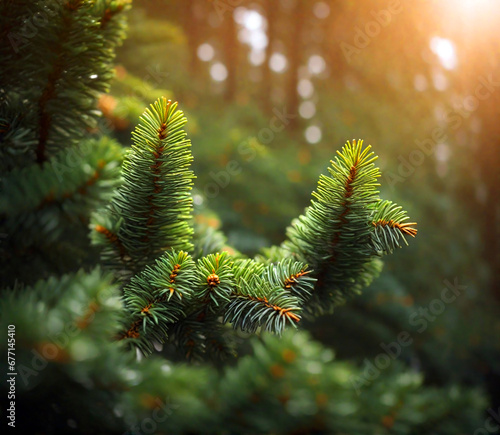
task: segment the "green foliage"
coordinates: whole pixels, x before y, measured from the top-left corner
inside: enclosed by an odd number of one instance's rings
[[[88,247],[86,225],[80,225],[88,222],[90,211],[100,206],[111,197],[112,193],[119,183],[119,164],[123,149],[115,142],[106,138],[84,140],[76,147],[61,151],[42,165],[34,165],[10,172],[0,182],[0,231],[7,236],[0,247],[0,256],[2,260],[2,281],[7,285],[20,276],[30,276],[34,279],[44,276],[55,270],[62,271],[73,269]],[[69,241],[62,248],[72,250],[72,255],[63,255],[61,251],[61,241]],[[33,282],[27,278],[26,283]]]
[[[311,309],[320,313],[330,311],[336,305],[344,303],[346,297],[357,293],[370,281],[374,271],[373,262],[376,256],[392,250],[403,235],[394,235],[389,239],[380,237],[379,227],[384,227],[391,221],[390,231],[403,233],[407,227],[402,227],[402,222],[407,219],[406,214],[398,208],[394,214],[394,207],[387,211],[387,203],[378,199],[377,179],[381,174],[374,164],[376,157],[370,150],[371,146],[363,148],[362,141],[347,142],[329,169],[330,176],[320,175],[317,192],[312,193],[314,198],[304,214],[294,221],[288,231],[288,239],[283,246],[297,254],[297,258],[311,266],[318,280]],[[407,230],[406,234],[414,235],[416,231],[410,225],[411,233]]]
[[[274,286],[270,282],[254,274],[248,281],[241,279],[239,287],[235,293],[233,299],[226,312],[224,320],[232,323],[234,327],[238,327],[247,332],[254,333],[258,327],[262,327],[266,330],[276,332],[281,332],[287,324],[295,325],[300,319],[299,313],[300,307],[296,298],[283,288]]]
[[[377,274],[372,261],[381,253],[372,246],[371,237],[376,229],[373,219],[379,201],[375,190],[378,171],[373,164],[375,157],[361,142],[346,145],[330,170],[331,177],[321,176],[315,202],[290,230],[291,242],[282,249],[275,248],[272,252],[275,262],[267,264],[248,259],[234,259],[226,252],[211,253],[198,259],[195,265],[185,252],[192,251],[190,214],[192,208],[191,187],[194,176],[189,167],[192,157],[189,150],[190,144],[182,127],[187,121],[176,105],[162,97],[147,109],[133,135],[134,144],[125,157],[122,169],[123,183],[117,190],[106,210],[95,213],[93,241],[104,247],[102,257],[115,271],[117,277],[131,283],[124,288],[125,299],[132,314],[125,336],[144,353],[151,353],[155,345],[168,341],[170,328],[173,332],[173,342],[184,348],[186,355],[194,355],[194,347],[206,352],[209,343],[217,342],[220,348],[230,349],[221,322],[251,333],[261,329],[281,333],[288,324],[295,326],[301,319],[301,311],[315,313],[344,300],[339,298],[358,291]],[[178,298],[172,298],[176,290],[169,282],[176,282],[176,270],[184,271],[185,263],[196,277],[195,281],[190,275]],[[393,226],[406,218],[403,212],[396,215],[380,212],[384,218],[399,219]],[[217,233],[205,234],[204,243],[218,237]],[[149,265],[162,254],[164,259],[152,269]],[[180,255],[187,263],[178,258],[174,261],[169,255]],[[219,238],[212,246],[222,244]],[[314,266],[310,270],[305,261]]]
[[[154,346],[154,342],[163,343],[167,337],[169,324],[173,323],[183,316],[183,309],[185,305],[185,300],[190,296],[195,280],[195,265],[190,256],[183,252],[169,252],[156,260],[156,267],[147,266],[144,271],[132,278],[130,282],[124,289],[124,298],[129,314],[126,318],[124,337],[131,338],[134,344],[145,354],[152,353]]]
[[[192,202],[190,192],[194,176],[188,168],[192,158],[189,151],[190,143],[181,127],[187,122],[182,112],[177,110],[177,104],[162,98],[146,110],[133,135],[134,145],[125,157],[123,165],[123,183],[114,197],[103,218],[95,217],[97,230],[105,236],[94,240],[108,246],[106,256],[114,259],[114,265],[122,264],[126,272],[136,272],[152,262],[166,249],[187,250],[192,249],[191,238],[193,232],[188,223],[191,216]],[[110,221],[111,225],[102,220]]]
[[[119,17],[121,11],[127,8],[128,1],[99,0],[95,1],[74,0],[63,2],[53,0],[32,2],[29,9],[10,1],[2,2],[0,14],[6,21],[0,47],[0,56],[9,60],[0,74],[0,81],[3,87],[2,100],[6,98],[12,102],[27,99],[33,103],[29,105],[17,105],[17,111],[5,111],[1,117],[8,139],[2,147],[1,156],[5,167],[12,168],[30,165],[35,159],[40,165],[60,150],[78,144],[84,130],[95,127],[98,113],[95,109],[97,96],[108,89],[112,74],[111,69],[115,49],[124,36],[124,22]],[[29,149],[19,149],[20,138],[25,134],[29,139]],[[35,16],[42,17],[44,21],[32,21]],[[34,22],[42,27],[36,28]],[[32,134],[26,133],[27,128]]]
[[[375,207],[376,211],[372,219],[375,230],[371,238],[371,242],[375,250],[387,254],[391,253],[397,248],[401,247],[401,241],[408,245],[404,235],[414,236],[417,231],[411,228],[416,223],[404,223],[409,219],[405,211],[400,207],[390,201],[379,201]]]
[[[49,337],[57,337],[65,334],[65,330],[70,331],[65,339],[66,344],[60,346],[59,352],[68,352],[67,358],[76,360],[76,352],[79,345],[91,346],[108,341],[112,335],[118,333],[117,322],[122,311],[122,303],[119,296],[117,286],[112,283],[112,277],[110,273],[104,273],[97,268],[89,273],[82,270],[70,275],[64,275],[60,278],[52,277],[46,280],[39,280],[31,287],[12,290],[0,302],[0,310],[3,326],[7,329],[7,318],[10,313],[16,313],[18,339],[27,341],[27,347],[32,346],[36,347]],[[73,334],[75,327],[77,332]]]
[[[32,283],[42,277],[74,271],[83,265],[95,264],[95,251],[89,249],[87,230],[89,216],[92,210],[102,206],[119,180],[117,168],[121,158],[121,148],[107,138],[92,139],[99,113],[95,108],[99,94],[107,90],[112,76],[111,68],[115,49],[124,36],[124,23],[121,12],[128,8],[127,1],[100,0],[96,1],[71,0],[64,2],[48,0],[32,2],[4,1],[0,6],[1,25],[0,55],[6,62],[0,73],[0,199],[0,234],[4,237],[0,249],[2,262],[1,281],[8,286],[21,276],[24,283]]]
[[[92,139],[81,142],[77,147],[62,151],[41,166],[35,165],[10,173],[2,179],[2,186],[0,208],[0,214],[9,215],[9,219],[20,225],[31,216],[33,208],[39,211],[57,204],[59,208],[50,215],[39,220],[48,221],[60,231],[62,218],[56,215],[65,213],[68,217],[80,216],[84,215],[86,210],[94,208],[99,205],[102,200],[109,200],[110,194],[117,185],[119,170],[118,163],[121,159],[121,147],[115,142],[105,137],[98,140]],[[51,235],[44,231],[44,236],[50,240],[59,238],[59,233]],[[43,233],[45,225],[40,225]]]
[[[333,360],[333,351],[324,348],[304,331],[287,331],[280,337],[265,334],[261,340],[252,339],[252,350],[232,367],[226,367],[219,375],[214,367],[171,364],[159,355],[139,362],[123,351],[122,342],[108,340],[120,331],[123,306],[117,286],[112,284],[112,276],[97,269],[39,282],[32,287],[19,290],[2,300],[0,307],[0,324],[5,330],[16,312],[16,341],[24,344],[15,355],[18,372],[17,399],[32,408],[19,407],[19,417],[36,416],[36,419],[18,418],[19,427],[51,433],[61,433],[68,429],[67,420],[70,414],[76,432],[142,433],[146,419],[153,419],[159,432],[182,433],[197,431],[220,433],[222,427],[237,433],[288,433],[299,428],[319,430],[328,433],[429,433],[434,429],[445,435],[472,431],[483,423],[484,396],[478,390],[464,391],[458,387],[436,388],[424,387],[422,376],[395,362],[358,395],[352,381],[364,373],[351,363]],[[180,259],[172,256],[169,265]],[[6,353],[5,339],[0,348]]]
[[[199,280],[197,296],[201,304],[214,314],[222,312],[229,301],[230,296],[235,286],[234,276],[232,270],[232,261],[225,251],[221,254],[211,254],[198,260],[198,272]]]
[[[301,263],[289,258],[283,260],[267,266],[263,272],[263,278],[273,286],[287,290],[299,300],[301,305],[305,305],[312,295],[316,281],[316,279],[309,276],[312,270],[306,270]]]

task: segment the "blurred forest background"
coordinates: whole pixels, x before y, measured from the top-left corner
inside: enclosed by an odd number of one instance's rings
[[[264,246],[282,242],[287,224],[307,206],[319,172],[324,172],[328,162],[347,139],[360,138],[373,145],[382,171],[382,195],[400,202],[418,224],[419,234],[414,244],[387,259],[381,277],[359,298],[308,326],[314,337],[335,349],[338,357],[358,361],[361,366],[383,352],[379,344],[395,341],[400,332],[408,331],[413,340],[398,359],[423,374],[428,384],[445,385],[451,382],[485,387],[495,410],[500,406],[499,314],[500,290],[500,122],[500,33],[500,3],[490,0],[444,0],[440,1],[358,0],[303,1],[299,0],[135,1],[129,20],[129,35],[118,55],[117,77],[110,93],[99,102],[107,121],[102,125],[127,145],[136,119],[147,103],[160,94],[179,101],[189,117],[188,132],[193,142],[196,200],[200,223],[224,229],[230,245],[251,256]],[[448,282],[462,287],[452,302],[442,292]]]

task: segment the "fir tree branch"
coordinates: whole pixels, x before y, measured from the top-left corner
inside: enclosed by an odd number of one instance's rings
[[[275,264],[268,265],[262,274],[262,278],[266,281],[270,282],[273,286],[278,286],[289,292],[298,298],[301,304],[304,305],[310,298],[313,292],[316,279],[310,276],[311,270],[307,270],[307,267],[301,263],[289,258],[281,261]]]
[[[25,124],[36,138],[29,148],[29,156],[40,165],[60,151],[78,143],[87,129],[94,128],[99,113],[95,108],[100,93],[107,91],[112,75],[111,67],[115,49],[124,36],[124,21],[120,12],[128,8],[128,1],[104,0],[71,0],[62,2],[52,1],[31,2],[29,9],[32,15],[26,15],[21,6],[6,10],[12,19],[33,27],[32,18],[38,14],[48,20],[43,30],[33,29],[35,36],[23,37],[23,25],[15,30],[16,43],[3,41],[0,47],[2,58],[5,53],[9,60],[8,69],[0,71],[0,80],[8,91],[8,97],[12,99],[15,94],[34,103],[20,112],[21,117],[29,119],[31,124]],[[108,24],[101,29],[100,22],[105,9],[114,11],[108,18]]]
[[[126,262],[125,258],[127,255],[125,248],[118,238],[116,233],[101,225],[98,224],[93,227],[96,232],[102,234],[118,251],[122,262]]]
[[[13,171],[2,180],[0,190],[0,215],[4,215],[19,222],[19,216],[43,211],[51,206],[65,204],[66,209],[72,205],[88,213],[88,209],[84,204],[94,207],[109,196],[118,183],[118,167],[117,162],[121,159],[122,151],[120,146],[115,142],[106,138],[98,140],[87,140],[81,143],[79,147],[75,149],[61,151],[42,166],[31,166],[17,171]]]
[[[129,272],[136,273],[154,260],[166,250],[172,249],[188,251],[192,249],[191,238],[193,231],[189,224],[192,208],[191,187],[194,176],[189,167],[192,157],[189,150],[190,142],[182,128],[186,121],[182,112],[177,110],[177,104],[161,98],[145,111],[139,124],[133,134],[134,145],[125,158],[122,170],[124,181],[109,205],[105,218],[110,224],[103,224],[96,215],[95,223],[109,229],[116,228],[117,239],[131,260],[126,264]],[[120,256],[120,251],[115,251],[115,257]]]
[[[73,31],[78,18],[76,13],[84,4],[84,0],[70,0],[63,4],[61,19],[61,24],[58,29],[58,42],[51,47],[56,56],[52,69],[47,78],[46,84],[38,101],[38,142],[35,153],[37,163],[42,164],[47,160],[46,149],[52,128],[53,120],[53,115],[52,111],[48,109],[48,104],[53,100],[57,98],[57,93],[58,83],[61,79],[63,73],[67,67],[67,54],[64,45]]]
[[[211,254],[197,260],[197,280],[194,290],[193,298],[190,300],[187,317],[174,325],[174,341],[184,353],[185,358],[189,360],[194,359],[201,360],[206,353],[224,349],[226,352],[220,353],[226,355],[231,353],[230,347],[222,336],[223,327],[220,322],[219,318],[230,301],[230,297],[234,289],[235,285],[232,268],[233,262],[227,252]],[[212,342],[218,342],[217,346]]]
[[[234,328],[238,328],[248,332],[255,332],[258,327],[264,326],[265,330],[281,333],[288,323],[295,325],[300,319],[300,308],[296,297],[282,287],[282,281],[277,285],[263,278],[264,265],[251,260],[242,260],[234,262],[234,274],[236,285],[231,297],[231,302],[227,308],[224,317],[224,322],[231,322]]]
[[[129,283],[124,289],[124,298],[129,314],[124,324],[125,328],[119,337],[133,339],[133,343],[145,354],[152,353],[154,346],[154,341],[164,343],[168,335],[169,326],[185,316],[185,299],[190,297],[195,281],[195,264],[189,255],[183,252],[176,253],[171,251],[158,258],[154,267],[147,266],[144,271],[132,278]]]
[[[224,322],[228,322],[232,323],[233,327],[252,333],[256,331],[258,327],[263,326],[265,330],[274,332],[280,334],[288,323],[294,325],[300,321],[300,309],[297,299],[288,292],[280,288],[274,288],[259,277],[255,277],[252,283],[241,283],[241,287],[236,290],[233,295],[232,300],[225,313]]]
[[[214,313],[220,313],[224,308],[226,304],[230,301],[230,297],[235,285],[232,269],[232,260],[225,251],[221,253],[211,254],[198,260],[197,267],[199,278],[199,283],[197,287],[195,296],[203,308],[204,311],[208,311]]]
[[[118,320],[123,310],[117,286],[112,283],[112,275],[102,272],[98,267],[90,271],[79,270],[75,273],[38,281],[32,286],[21,289],[7,290],[8,297],[3,298],[0,302],[0,308],[1,318],[5,319],[7,314],[16,313],[16,324],[22,337],[23,342],[29,346],[36,347],[36,343],[46,341],[48,337],[65,336],[66,343],[61,346],[68,350],[72,341],[103,343],[109,345],[109,341],[118,331],[119,324]],[[77,334],[67,334],[72,327],[77,329]],[[47,322],[48,318],[58,320],[53,322]]]
[[[380,202],[375,205],[375,212],[371,222],[374,228],[371,240],[374,250],[378,252],[387,253],[391,253],[396,248],[401,246],[400,239],[406,244],[408,244],[404,236],[408,236],[415,237],[418,230],[413,227],[418,224],[411,222],[404,222],[409,219],[404,210],[390,201],[385,200]]]
[[[403,234],[408,235],[415,237],[418,230],[412,227],[417,223],[399,223],[392,220],[388,220],[380,219],[372,223],[376,227],[387,227],[394,228],[398,230]]]
[[[106,5],[106,8],[102,17],[100,21],[100,28],[103,29],[107,28],[115,15],[116,15],[123,11],[125,7],[129,5],[132,2],[129,0],[121,1],[116,2],[116,1]]]
[[[313,192],[313,199],[305,214],[294,221],[288,231],[288,240],[284,246],[297,255],[299,260],[310,265],[314,271],[318,280],[311,308],[316,307],[319,311],[330,310],[332,305],[342,303],[346,296],[359,291],[356,279],[365,273],[365,265],[373,253],[369,246],[370,232],[374,230],[369,224],[372,212],[371,208],[378,200],[377,191],[379,172],[373,163],[376,159],[369,146],[364,149],[361,141],[346,144],[329,169],[330,176],[320,176],[317,192]]]
[[[21,96],[13,93],[7,94],[2,90],[0,92],[0,173],[5,174],[13,170],[31,165],[34,160],[34,154],[33,150],[36,146],[37,140],[33,127],[36,121],[35,112],[32,108],[32,104],[27,100],[22,100]]]

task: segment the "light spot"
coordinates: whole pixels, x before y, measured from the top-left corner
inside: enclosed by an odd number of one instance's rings
[[[417,91],[422,92],[426,90],[428,86],[428,82],[426,77],[422,74],[417,74],[414,78],[414,86]]]
[[[322,364],[316,361],[312,361],[308,363],[307,362],[306,369],[307,371],[312,374],[317,374],[321,373],[322,369]]]
[[[265,30],[266,24],[266,20],[258,11],[244,8],[245,7],[239,7],[235,9],[234,16],[235,21],[241,26],[241,28],[238,33],[238,38],[242,43],[246,43],[254,50],[262,50],[268,45],[268,39]]]
[[[448,145],[444,143],[436,144],[435,155],[437,161],[444,162],[448,161],[451,153]]]
[[[273,53],[270,58],[269,63],[270,68],[275,72],[280,73],[284,72],[286,70],[287,64],[287,60],[285,56],[283,54],[279,53]]]
[[[261,14],[254,10],[248,10],[244,13],[243,20],[243,25],[247,28],[251,30],[256,30],[262,28],[264,23],[264,20]]]
[[[326,67],[326,63],[323,57],[319,55],[313,55],[309,58],[308,63],[308,68],[311,73],[316,75],[320,74],[324,71]]]
[[[304,135],[305,135],[305,139],[311,144],[315,144],[319,142],[321,140],[322,136],[322,132],[320,128],[321,127],[315,126],[313,125],[306,128]]]
[[[328,17],[330,13],[330,8],[328,4],[326,2],[320,1],[321,2],[316,2],[313,7],[313,12],[316,17],[320,19],[324,19]]]
[[[212,45],[207,43],[204,43],[199,46],[197,50],[197,54],[200,59],[201,60],[206,62],[212,60],[214,56],[215,52],[215,51]]]
[[[249,54],[249,59],[250,63],[256,66],[261,65],[265,60],[265,52],[262,50],[251,50]]]
[[[213,80],[220,82],[221,82],[227,79],[228,73],[227,69],[223,63],[217,62],[212,65],[210,69],[210,73]]]
[[[443,73],[439,72],[434,72],[432,77],[433,81],[433,84],[436,90],[441,91],[445,91],[448,87],[448,78]]]
[[[203,203],[203,198],[202,196],[198,194],[194,194],[193,197],[193,201],[195,205],[202,205]]]
[[[298,83],[297,90],[299,94],[302,98],[309,98],[313,95],[314,91],[314,87],[311,81],[307,79],[301,79]]]
[[[316,112],[316,108],[315,104],[311,101],[305,101],[300,104],[299,109],[299,113],[301,117],[305,119],[309,119],[313,117],[314,116]]]

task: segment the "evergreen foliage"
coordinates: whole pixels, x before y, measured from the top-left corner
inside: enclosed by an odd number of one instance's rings
[[[95,251],[90,250],[86,228],[91,211],[106,201],[118,182],[117,171],[121,157],[121,148],[107,138],[92,138],[96,132],[98,112],[96,108],[98,96],[109,88],[115,49],[124,36],[124,22],[120,13],[127,9],[128,1],[89,0],[17,2],[8,0],[0,5],[1,26],[0,55],[5,61],[5,67],[0,70],[0,162],[1,188],[0,233],[5,236],[1,248],[2,267],[0,280],[7,286],[22,276],[25,283],[33,283],[37,278],[75,270],[84,263],[95,263]]]
[[[11,0],[2,2],[0,13],[3,20],[0,53],[7,61],[2,73],[3,99],[14,100],[19,99],[34,102],[25,111],[12,114],[19,119],[17,123],[5,115],[2,116],[10,140],[4,143],[2,150],[3,165],[9,168],[29,165],[34,160],[40,165],[60,150],[78,144],[84,130],[95,126],[98,113],[95,109],[95,103],[100,93],[107,90],[112,76],[111,69],[115,48],[124,36],[123,21],[115,17],[127,7],[128,1],[100,0],[96,1],[72,0],[61,2],[56,0],[29,2],[23,5]],[[25,128],[29,129],[31,146],[18,152],[16,147]],[[71,112],[66,111],[68,107],[72,108]]]
[[[374,166],[375,156],[370,146],[363,148],[363,141],[354,142],[346,144],[329,168],[330,176],[320,175],[317,192],[312,193],[314,198],[304,214],[294,221],[288,231],[288,240],[284,243],[284,247],[297,254],[297,258],[310,265],[315,272],[318,280],[311,309],[320,313],[331,311],[333,307],[344,302],[346,297],[357,293],[371,281],[376,270],[376,257],[383,253],[388,253],[400,245],[405,235],[415,236],[416,232],[412,224],[403,223],[408,219],[405,212],[396,206],[388,207],[389,203],[379,200],[377,189],[377,179],[380,175],[379,169]]]
[[[177,339],[189,345],[185,355],[193,355],[192,347],[207,348],[208,329],[217,330],[218,317],[245,332],[255,333],[258,328],[279,333],[288,325],[297,326],[303,310],[310,313],[321,312],[343,302],[345,296],[359,291],[376,273],[370,262],[384,252],[390,252],[399,240],[395,234],[389,247],[378,234],[379,228],[388,226],[390,230],[413,236],[416,232],[410,224],[402,224],[407,215],[397,207],[398,214],[388,211],[386,203],[379,200],[376,189],[379,173],[373,162],[375,158],[369,147],[363,148],[362,141],[347,143],[330,169],[330,177],[321,176],[313,203],[289,230],[290,243],[285,243],[284,257],[266,265],[249,259],[233,259],[225,252],[208,254],[195,262],[185,253],[193,251],[191,218],[192,202],[190,193],[193,175],[189,167],[192,157],[189,151],[190,144],[182,127],[187,120],[174,102],[161,98],[146,110],[133,135],[134,144],[125,157],[122,169],[124,183],[117,189],[105,213],[97,212],[92,226],[94,231],[93,241],[104,246],[103,257],[115,271],[117,278],[131,282],[124,290],[127,304],[133,315],[124,336],[146,353],[153,352],[154,343],[162,344],[168,340],[169,328],[175,329]],[[222,348],[231,348],[220,333],[209,339],[221,343]],[[183,278],[178,290],[175,285],[178,276]],[[158,258],[160,262],[153,268],[148,266]],[[175,325],[186,320],[190,326]]]
[[[35,39],[12,32],[28,20],[25,2],[5,1],[0,8],[3,23],[0,53],[9,63],[2,73],[1,143],[0,230],[9,236],[1,251],[3,294],[0,304],[0,326],[15,325],[19,349],[15,359],[20,375],[18,424],[25,430],[58,434],[70,428],[79,433],[140,433],[147,418],[172,398],[177,411],[155,421],[155,431],[168,433],[217,432],[288,432],[299,429],[329,433],[418,433],[434,430],[447,435],[476,428],[484,402],[481,391],[422,387],[423,378],[398,363],[382,374],[382,382],[366,385],[366,394],[358,397],[352,379],[361,376],[361,370],[352,364],[333,361],[333,353],[312,341],[306,332],[291,330],[305,318],[328,312],[362,290],[380,272],[380,256],[391,253],[417,232],[401,207],[378,198],[376,156],[360,141],[348,142],[332,163],[328,175],[321,175],[310,206],[291,225],[284,245],[269,248],[255,258],[247,258],[226,246],[222,233],[193,224],[191,143],[183,128],[187,118],[170,99],[160,98],[144,111],[123,159],[120,147],[107,137],[87,137],[96,124],[98,95],[108,89],[114,52],[123,37],[124,23],[120,13],[128,8],[128,1],[34,1],[33,11],[52,15]],[[249,355],[220,371],[209,365],[170,365],[172,347],[182,360],[217,361],[245,352],[237,343],[242,333],[259,334]],[[26,45],[13,47],[12,37]],[[88,246],[89,227],[93,248]]]
[[[145,112],[133,135],[134,144],[124,160],[123,167],[123,182],[104,217],[96,216],[96,223],[94,227],[102,236],[94,239],[108,247],[106,255],[115,264],[122,264],[124,274],[137,272],[152,262],[166,249],[172,249],[189,251],[192,247],[191,240],[193,231],[187,223],[191,216],[192,204],[190,193],[193,175],[191,171],[187,169],[192,158],[189,151],[190,141],[185,139],[186,133],[181,129],[186,120],[181,112],[177,110],[177,104],[161,98],[149,109]]]

